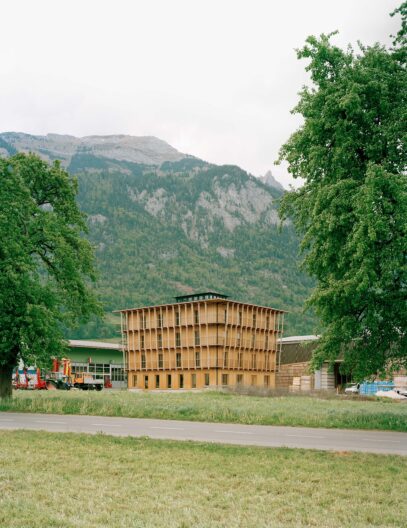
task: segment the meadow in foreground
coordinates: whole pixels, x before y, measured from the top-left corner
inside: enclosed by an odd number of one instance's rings
[[[15,528],[73,527],[78,528],[120,527],[124,528],[197,527],[259,528],[264,527],[313,527],[318,528],[405,527],[407,516],[407,458],[390,456],[283,449],[267,449],[141,439],[21,431],[15,432],[1,431],[0,436],[0,526]]]

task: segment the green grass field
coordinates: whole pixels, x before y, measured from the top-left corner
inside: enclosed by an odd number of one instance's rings
[[[407,457],[281,449],[250,448],[186,442],[155,441],[148,439],[117,438],[101,435],[54,434],[28,431],[9,432],[1,431],[0,436],[0,526],[6,528],[111,528],[210,527],[245,528],[278,527],[291,528],[312,527],[316,528],[405,527],[407,519]]]
[[[313,396],[282,396],[266,397],[242,395],[212,391],[193,393],[189,392],[157,393],[132,393],[125,391],[104,391],[100,393],[76,391],[49,391],[38,392],[16,391],[10,401],[0,401],[0,411],[32,412],[113,416],[186,420],[213,422],[318,427],[407,431],[407,404],[402,402],[372,400],[366,401],[336,397],[325,399]]]

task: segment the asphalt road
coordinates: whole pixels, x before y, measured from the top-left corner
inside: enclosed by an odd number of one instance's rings
[[[116,436],[148,437],[156,439],[187,440],[251,446],[300,448],[341,451],[353,451],[383,454],[394,454],[407,456],[407,433],[373,431],[273,426],[248,425],[178,421],[93,416],[38,414],[0,412],[0,429],[7,430],[23,429],[30,430],[42,430],[50,432],[66,432],[95,434],[100,432]]]

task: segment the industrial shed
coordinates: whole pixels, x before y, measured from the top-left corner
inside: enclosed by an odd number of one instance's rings
[[[333,390],[340,386],[342,386],[350,380],[339,372],[341,358],[335,362],[333,370],[328,368],[328,364],[324,364],[322,368],[314,373],[309,372],[309,368],[311,359],[318,342],[319,336],[315,335],[306,335],[304,336],[298,336],[284,337],[278,340],[281,345],[278,371],[276,375],[276,388],[290,390]]]

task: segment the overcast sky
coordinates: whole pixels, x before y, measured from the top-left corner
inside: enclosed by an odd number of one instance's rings
[[[285,167],[273,167],[280,146],[300,124],[299,117],[289,114],[298,99],[297,92],[307,80],[304,70],[305,62],[297,60],[294,49],[300,47],[308,35],[339,30],[340,34],[334,41],[341,46],[359,39],[367,45],[376,41],[390,43],[389,34],[397,32],[399,20],[387,16],[402,0],[128,0],[35,0],[1,2],[2,26],[0,33],[0,131],[20,131],[34,134],[65,133],[80,136],[98,134],[154,135],[165,140],[178,149],[215,163],[236,164],[255,175],[264,174],[269,168],[286,187],[291,180]]]

